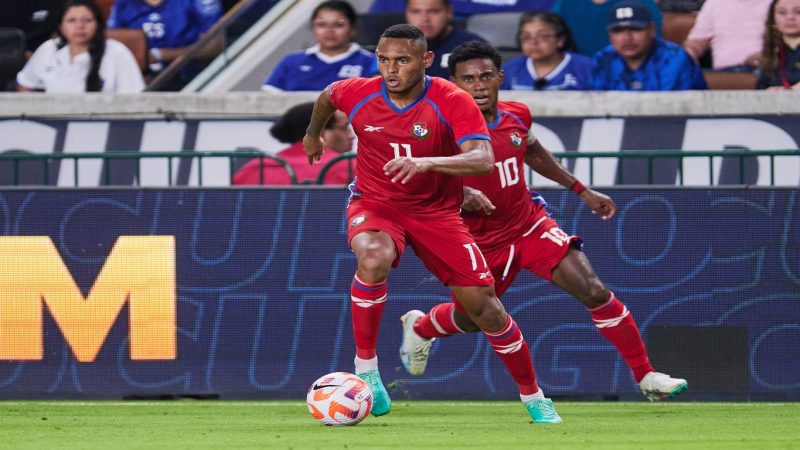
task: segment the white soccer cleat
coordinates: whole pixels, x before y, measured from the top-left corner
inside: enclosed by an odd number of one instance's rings
[[[639,384],[642,392],[649,401],[659,401],[665,398],[672,398],[683,392],[688,388],[688,384],[686,380],[678,378],[673,378],[666,374],[657,372],[650,372],[643,378]]]
[[[414,323],[420,318],[425,316],[424,312],[417,310],[412,310],[400,317],[403,324],[403,338],[399,353],[401,361],[406,370],[412,375],[417,376],[421,375],[425,372],[431,346],[435,338],[427,339],[420,337],[413,329]]]

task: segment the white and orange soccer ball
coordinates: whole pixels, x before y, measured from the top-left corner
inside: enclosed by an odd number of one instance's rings
[[[367,384],[360,378],[353,374],[345,372],[335,372],[323,376],[316,380],[310,387],[307,394],[307,405],[312,416],[317,420],[325,425],[342,426],[356,425],[369,415],[373,402],[373,395]]]

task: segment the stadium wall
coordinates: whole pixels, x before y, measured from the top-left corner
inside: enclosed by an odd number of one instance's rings
[[[273,154],[284,147],[268,134],[273,121],[294,103],[313,100],[316,93],[270,95],[258,93],[232,93],[223,95],[168,94],[144,94],[140,96],[0,94],[0,152],[61,153],[81,152],[215,150],[257,149]],[[800,105],[793,95],[779,92],[735,91],[723,92],[635,93],[531,93],[505,92],[504,97],[529,103],[535,116],[534,132],[553,151],[683,150],[687,155],[696,150],[774,150],[797,149],[800,141]],[[142,165],[142,179],[135,179],[135,163],[116,163],[109,184],[102,175],[103,165],[99,160],[81,162],[79,186],[94,187],[102,184],[156,186],[199,185],[198,175],[202,169],[204,186],[228,186],[231,172],[230,160],[209,158],[201,162],[184,158],[169,174],[166,160],[147,159]],[[800,186],[800,157],[778,157],[773,165],[767,157],[744,159],[744,183],[740,182],[739,158],[689,158],[683,168],[683,184],[699,186],[736,184]],[[646,160],[619,162],[614,158],[595,159],[591,170],[586,158],[569,163],[576,176],[597,186],[646,183],[648,179]],[[680,183],[678,161],[655,160],[652,179],[656,184],[675,185]],[[51,163],[49,185],[76,186],[71,163],[53,163]],[[29,184],[42,184],[41,163],[23,166],[21,180],[31,180]],[[0,164],[0,183],[9,184],[11,163]],[[553,184],[541,178],[533,180],[535,185],[546,186]],[[245,160],[233,161],[234,171]]]
[[[353,342],[349,327],[349,286],[356,262],[346,245],[345,192],[340,189],[69,189],[7,190],[0,192],[0,286],[0,398],[102,398],[180,396],[219,396],[223,398],[302,398],[311,382],[327,371],[352,370]],[[580,235],[599,275],[634,313],[657,369],[689,379],[688,399],[798,399],[800,395],[800,197],[796,189],[729,189],[713,188],[653,189],[607,188],[620,207],[619,217],[609,223],[596,220],[570,191],[543,190],[549,209],[566,232]],[[540,383],[551,397],[641,398],[629,372],[612,347],[599,336],[579,302],[529,274],[523,274],[503,299],[528,340]],[[384,377],[396,398],[515,398],[514,386],[481,334],[462,335],[435,342],[427,374],[417,379],[404,374],[396,354],[401,338],[400,315],[412,307],[426,310],[450,297],[409,250],[390,278],[390,296],[381,329],[379,356]]]

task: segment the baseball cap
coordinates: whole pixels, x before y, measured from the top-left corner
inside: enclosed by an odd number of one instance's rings
[[[649,9],[643,4],[637,1],[631,0],[626,0],[615,4],[610,11],[609,20],[607,30],[619,28],[632,28],[643,29],[648,27],[652,21],[652,18]]]

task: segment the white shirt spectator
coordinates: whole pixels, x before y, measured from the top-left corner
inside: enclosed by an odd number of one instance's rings
[[[32,90],[43,90],[49,93],[76,93],[85,92],[86,80],[91,64],[89,53],[85,52],[70,58],[69,49],[66,45],[59,49],[57,45],[57,39],[51,39],[39,46],[23,69],[17,75],[17,84]],[[105,51],[100,66],[99,75],[103,83],[102,92],[131,93],[141,92],[145,86],[140,69],[133,55],[125,45],[112,39],[107,39]]]

